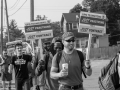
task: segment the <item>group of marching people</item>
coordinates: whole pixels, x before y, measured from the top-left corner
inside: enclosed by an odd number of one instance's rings
[[[15,55],[11,57],[8,57],[7,52],[7,50],[2,51],[7,55],[5,57],[3,53],[2,59],[5,61],[2,63],[1,64],[1,68],[3,65],[5,69],[6,67],[6,70],[1,70],[2,72],[2,81],[6,81],[5,80],[9,81],[13,80],[11,76],[9,80],[8,77],[9,76],[12,74],[14,68],[15,76],[15,86],[16,90],[23,90],[23,86],[24,86],[24,90],[30,90],[31,87],[34,87],[33,90],[40,90],[41,85],[41,82],[34,84],[36,82],[35,77],[37,77],[37,79],[40,79],[39,76],[43,75],[44,71],[45,72],[44,77],[45,75],[44,82],[45,80],[44,88],[45,86],[45,90],[83,90],[83,84],[82,73],[89,76],[92,74],[92,70],[90,62],[90,60],[85,60],[84,56],[82,52],[75,49],[75,39],[76,39],[73,33],[71,32],[67,32],[62,35],[62,38],[57,38],[59,37],[53,38],[52,43],[44,43],[43,54],[43,58],[41,58],[39,53],[34,53],[36,54],[29,53],[23,54],[22,50],[23,48],[23,47],[22,43],[17,43],[15,46]],[[9,85],[9,90],[11,89]]]

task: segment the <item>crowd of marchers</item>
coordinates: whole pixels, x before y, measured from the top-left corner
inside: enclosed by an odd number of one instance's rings
[[[7,51],[7,49],[4,49],[1,58],[0,56],[1,60],[0,67],[1,65],[1,71],[2,85],[4,90],[6,89],[6,86],[5,81],[7,81],[9,82],[8,89],[11,90],[11,80],[14,78],[15,78],[15,86],[16,90],[44,90],[84,90],[83,84],[82,73],[85,77],[93,75],[92,74],[91,60],[86,60],[85,58],[85,54],[80,51],[75,49],[76,38],[72,32],[65,32],[62,36],[62,38],[55,37],[51,42],[52,43],[48,42],[44,43],[43,48],[43,55],[41,59],[40,54],[41,53],[34,53],[34,54],[30,52],[23,53],[23,46],[22,42],[20,43],[16,43],[14,49],[15,47],[15,54],[12,56],[8,56]],[[119,65],[120,67],[119,61],[120,63],[119,56],[119,52],[116,57],[110,61],[110,63],[105,67],[104,68],[104,75],[103,72],[102,70],[101,73],[99,79],[99,83],[98,81],[101,90],[117,90],[118,89],[119,90],[120,85],[118,80],[118,84],[117,81],[118,79],[119,81]],[[106,84],[110,84],[110,85],[112,89],[106,89],[105,85],[107,86]],[[117,73],[114,76],[114,73],[109,70],[113,70],[115,68]],[[107,82],[106,81],[103,85],[104,78],[106,78],[108,79],[109,83]],[[12,78],[12,73],[14,69],[15,75],[15,77]],[[114,81],[116,81],[112,84],[111,83],[114,79]],[[105,76],[107,77],[102,78],[100,77]],[[113,88],[115,89],[113,89],[112,85],[115,87]],[[115,86],[114,83],[117,85]],[[110,83],[109,79],[111,81]],[[43,84],[43,85],[40,84],[44,83]],[[37,78],[40,77],[42,78]]]

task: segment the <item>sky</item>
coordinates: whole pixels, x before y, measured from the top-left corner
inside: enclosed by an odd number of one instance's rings
[[[34,0],[34,19],[35,19],[37,15],[41,15],[42,16],[44,15],[48,18],[46,19],[53,21],[51,22],[59,21],[61,20],[62,14],[63,13],[68,13],[70,9],[74,7],[75,5],[79,3],[81,4],[82,0]],[[24,30],[24,23],[29,22],[30,22],[30,0],[7,0],[8,13],[9,17],[9,23],[10,21],[10,20],[15,19],[15,21],[16,21],[19,28],[23,28]],[[3,22],[5,28],[6,24],[5,11],[4,12],[3,18],[4,24]],[[1,20],[1,15],[0,16],[0,22]],[[1,7],[1,1],[0,3],[0,7]],[[1,13],[1,9],[0,8],[0,13]]]

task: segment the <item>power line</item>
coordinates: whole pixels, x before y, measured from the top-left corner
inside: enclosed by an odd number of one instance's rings
[[[18,10],[12,14],[8,16],[11,16],[17,13],[22,7],[27,1],[27,0],[21,5],[20,9],[19,7]]]
[[[8,8],[11,10],[12,8],[12,10],[18,5],[20,0],[17,0],[11,8]]]

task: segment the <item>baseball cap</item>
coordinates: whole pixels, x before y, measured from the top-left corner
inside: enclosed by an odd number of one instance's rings
[[[68,40],[73,37],[75,37],[73,33],[71,32],[65,32],[62,36],[63,41],[64,40]]]

